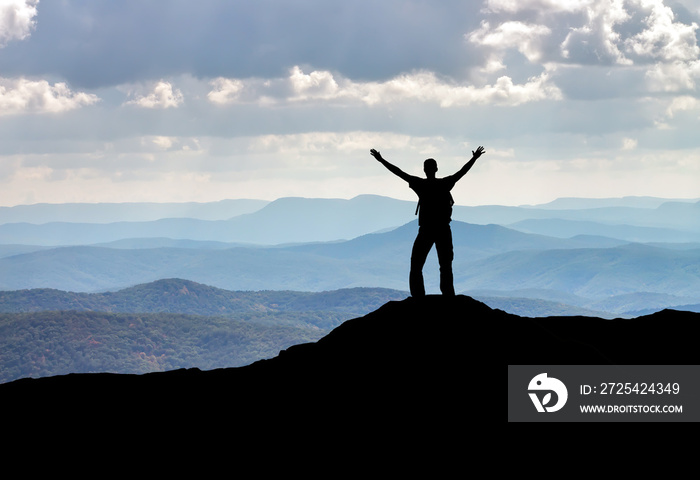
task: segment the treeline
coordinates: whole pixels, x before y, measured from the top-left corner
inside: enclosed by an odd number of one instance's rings
[[[94,293],[70,292],[46,288],[9,291],[0,291],[0,312],[28,312],[48,310],[64,310],[118,312],[179,313],[199,315],[211,315],[234,314],[252,311],[264,312],[299,311],[324,311],[343,312],[350,315],[364,315],[391,300],[401,300],[407,297],[407,292],[378,288],[354,288],[323,292],[267,291],[229,291],[182,279],[165,279],[112,292]]]
[[[81,311],[44,311],[28,313],[0,313],[0,383],[26,377],[37,377],[79,373],[105,372],[138,374],[194,367],[206,370],[217,368],[242,366],[264,358],[270,358],[292,345],[315,341],[346,319],[346,315],[336,312],[249,312],[226,316],[205,316],[165,313],[116,313]]]

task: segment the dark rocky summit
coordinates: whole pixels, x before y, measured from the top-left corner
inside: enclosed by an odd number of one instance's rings
[[[244,426],[262,436],[272,428],[298,429],[332,424],[334,429],[359,430],[370,427],[404,431],[450,429],[467,431],[484,411],[506,418],[498,408],[504,403],[505,368],[507,364],[558,365],[579,364],[696,364],[699,356],[696,345],[700,326],[700,313],[667,310],[639,318],[607,320],[593,317],[565,317],[525,318],[495,310],[469,297],[428,296],[420,300],[412,298],[390,302],[366,316],[347,321],[317,342],[290,347],[272,359],[259,361],[247,366],[206,371],[187,369],[141,375],[103,374],[76,374],[36,379],[23,379],[0,385],[1,410],[20,425],[74,425],[86,422],[104,428],[123,429],[132,426],[195,425],[240,432]]]

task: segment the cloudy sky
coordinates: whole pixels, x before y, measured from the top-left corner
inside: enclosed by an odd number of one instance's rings
[[[435,157],[441,175],[454,174],[471,156],[471,150],[483,144],[487,153],[453,191],[457,204],[533,204],[569,196],[602,197],[645,195],[675,198],[700,198],[700,0],[355,0],[348,2],[321,0],[113,0],[0,0],[0,205],[76,202],[211,201],[229,198],[273,199],[286,196],[349,198],[368,193],[413,200],[415,195],[368,154],[373,147],[404,170],[419,176],[424,158]]]

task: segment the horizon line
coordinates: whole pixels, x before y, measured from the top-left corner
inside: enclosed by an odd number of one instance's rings
[[[330,197],[293,195],[281,196],[271,199],[245,197],[235,198],[223,198],[214,200],[155,201],[151,200],[137,201],[94,201],[40,202],[26,204],[0,205],[0,209],[6,209],[18,207],[74,205],[134,205],[141,204],[164,205],[182,205],[193,204],[202,205],[233,201],[247,201],[272,203],[276,201],[288,199],[327,200],[341,200],[350,201],[362,197],[380,197],[400,201],[412,202],[415,200],[370,193],[363,193],[350,197]],[[475,207],[480,206],[503,206],[518,207],[541,206],[564,200],[589,200],[593,201],[639,199],[647,199],[688,202],[692,203],[700,201],[700,197],[672,197],[649,195],[624,195],[622,196],[576,196],[556,197],[549,201],[534,203],[502,204],[498,203],[486,203],[472,204],[456,203],[455,206]]]

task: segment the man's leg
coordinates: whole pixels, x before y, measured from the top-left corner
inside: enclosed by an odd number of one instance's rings
[[[452,266],[452,262],[454,257],[451,229],[449,223],[437,233],[435,240],[436,247],[440,269],[440,289],[443,295],[450,296],[455,296]]]
[[[413,245],[411,256],[409,284],[412,297],[421,297],[425,296],[425,292],[424,281],[422,271],[429,252],[432,247],[433,240],[423,227],[419,227],[419,231]]]

